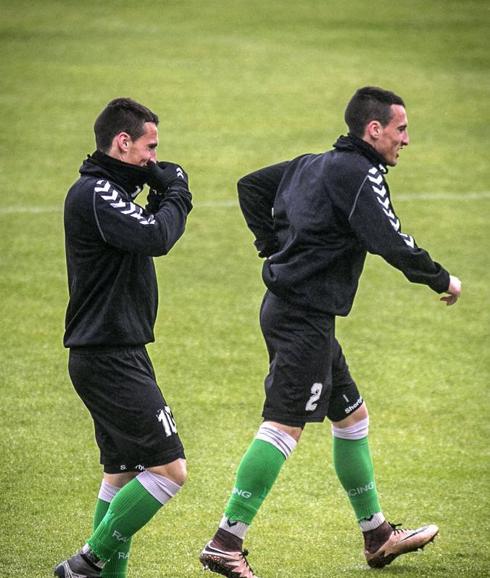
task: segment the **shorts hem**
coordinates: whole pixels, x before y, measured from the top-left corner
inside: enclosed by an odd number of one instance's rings
[[[101,461],[101,465],[103,466],[104,473],[113,474],[128,472],[133,472],[142,471],[149,468],[166,465],[178,459],[186,459],[186,457],[183,449],[179,449],[156,458],[143,458],[139,460],[132,458],[134,459],[118,462],[107,462]]]
[[[280,416],[276,414],[269,413],[263,412],[262,417],[267,421],[274,421],[279,423],[283,425],[294,427],[299,427],[303,428],[306,423],[320,423],[324,421],[326,416],[304,416],[300,418],[292,416]]]

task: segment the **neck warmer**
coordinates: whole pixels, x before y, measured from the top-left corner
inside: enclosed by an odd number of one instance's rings
[[[80,169],[80,174],[90,174],[95,169],[100,168],[104,170],[116,184],[120,186],[134,199],[144,187],[148,177],[148,168],[145,166],[140,166],[126,163],[109,156],[97,149],[92,155],[88,155],[87,159],[83,163]]]
[[[385,160],[369,143],[351,133],[346,136],[340,136],[334,145],[334,148],[341,151],[354,151],[361,154],[367,158],[385,175],[388,171]]]

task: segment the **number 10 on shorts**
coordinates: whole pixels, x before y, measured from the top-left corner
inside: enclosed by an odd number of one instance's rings
[[[165,406],[163,410],[162,408],[157,415],[157,419],[161,422],[165,432],[166,437],[170,437],[173,433],[177,433],[176,423],[175,422],[171,411],[169,406]]]

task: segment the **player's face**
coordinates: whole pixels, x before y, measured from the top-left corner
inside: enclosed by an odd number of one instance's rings
[[[127,163],[140,166],[145,166],[150,161],[156,162],[156,149],[158,145],[158,130],[156,124],[147,121],[144,125],[145,132],[137,139],[133,141],[130,137],[127,143],[127,151],[122,160]]]
[[[400,105],[391,105],[392,117],[390,121],[386,126],[381,128],[379,137],[373,145],[376,150],[384,158],[387,165],[394,166],[397,164],[400,150],[409,144],[409,138],[407,128],[408,123],[405,108]]]

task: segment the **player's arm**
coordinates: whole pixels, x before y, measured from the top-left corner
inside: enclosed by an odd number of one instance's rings
[[[266,257],[275,252],[277,243],[274,233],[273,218],[273,206],[277,190],[288,162],[282,162],[259,170],[242,177],[237,184],[240,207],[249,228],[255,236],[255,245],[261,257]]]
[[[109,181],[99,180],[93,189],[93,211],[96,224],[103,241],[117,249],[152,256],[166,255],[184,232],[187,216],[192,208],[192,196],[189,190],[186,175],[179,167],[183,177],[177,177],[167,184],[166,188],[161,187],[161,193],[155,192],[152,202],[152,211],[147,210],[136,204],[127,200]],[[157,184],[154,180],[152,185]]]
[[[377,254],[384,258],[387,262],[401,271],[410,282],[425,284],[438,293],[448,293],[447,297],[442,298],[449,305],[455,303],[461,291],[461,285],[457,277],[450,277],[449,273],[438,263],[432,260],[428,252],[418,246],[412,236],[402,231],[400,222],[392,206],[388,191],[382,182],[372,184],[372,179],[366,178],[357,193],[348,217],[351,226],[362,243],[370,253]]]

